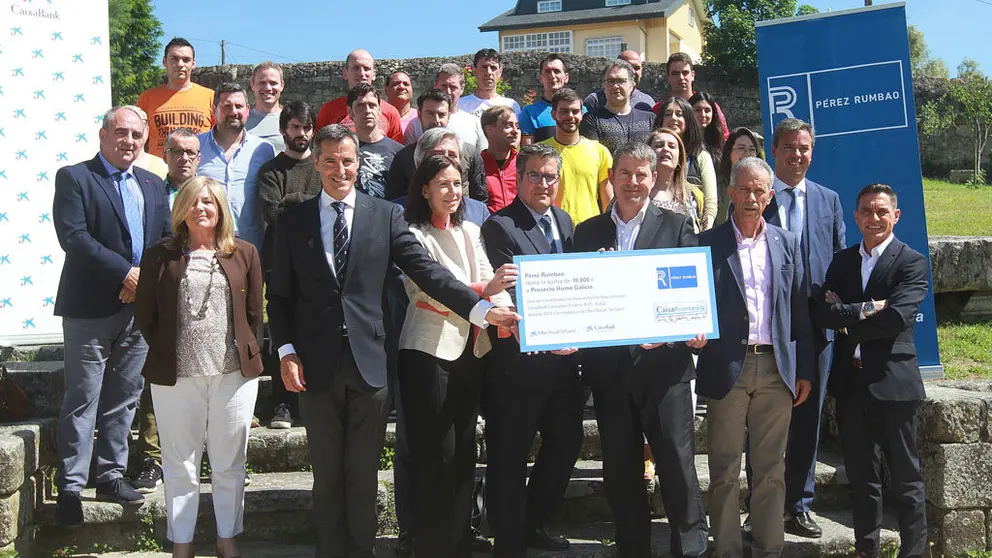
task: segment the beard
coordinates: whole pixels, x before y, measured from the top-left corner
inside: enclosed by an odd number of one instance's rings
[[[303,141],[302,137],[291,139],[285,135],[283,135],[285,143],[287,149],[297,153],[304,153],[311,147],[311,140]]]

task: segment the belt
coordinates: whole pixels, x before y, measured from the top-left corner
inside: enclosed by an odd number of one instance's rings
[[[765,344],[757,344],[755,345],[748,345],[747,352],[753,354],[759,355],[766,354],[770,354],[774,352],[774,348],[773,345]]]
[[[863,367],[862,359],[858,358],[853,358],[852,361],[852,368],[857,369],[862,369]]]

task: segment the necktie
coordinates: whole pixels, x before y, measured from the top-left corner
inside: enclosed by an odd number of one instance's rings
[[[804,223],[803,218],[798,201],[798,197],[799,193],[794,186],[785,190],[790,196],[790,204],[787,210],[787,229],[797,235],[798,239],[802,239],[804,230]]]
[[[345,215],[345,203],[338,201],[332,203],[333,208],[337,211],[337,216],[333,228],[333,243],[335,270],[338,281],[343,285],[348,257],[350,242]]]
[[[131,262],[134,266],[139,266],[144,246],[143,219],[141,213],[141,208],[138,197],[140,193],[133,191],[128,183],[127,174],[118,172],[111,176],[120,194],[131,239],[131,247],[132,251]]]
[[[552,225],[550,217],[547,215],[540,216],[539,222],[545,238],[548,242],[551,249],[551,253],[558,253],[557,247],[554,241],[554,237],[552,231]]]

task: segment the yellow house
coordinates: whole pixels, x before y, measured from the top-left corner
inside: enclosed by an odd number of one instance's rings
[[[702,27],[707,17],[703,0],[517,0],[515,7],[480,26],[480,32],[498,31],[500,50],[506,52],[529,50],[569,53],[615,58],[624,50],[638,51],[645,61],[665,62],[673,52],[685,52],[698,61],[703,48]]]

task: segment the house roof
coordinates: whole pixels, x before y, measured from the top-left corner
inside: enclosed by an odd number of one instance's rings
[[[649,0],[645,3],[634,3],[623,6],[580,9],[566,9],[562,11],[542,13],[519,13],[527,0],[520,0],[515,7],[492,19],[479,27],[481,32],[508,30],[572,24],[595,23],[647,18],[667,17],[684,4],[686,0]],[[605,2],[601,0],[595,4],[602,6]]]

